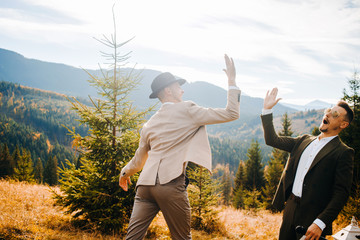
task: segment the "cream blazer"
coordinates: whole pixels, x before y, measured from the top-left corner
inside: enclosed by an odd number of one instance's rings
[[[206,168],[211,172],[211,151],[205,125],[228,122],[239,118],[240,104],[240,90],[230,89],[228,93],[226,108],[207,108],[201,107],[190,101],[186,101],[172,104],[164,104],[144,125],[141,131],[139,146],[134,156],[128,164],[122,169],[121,176],[126,177],[131,176],[142,169],[142,171],[136,185],[155,185],[157,176],[161,185],[169,182],[182,174],[187,162],[191,161]]]

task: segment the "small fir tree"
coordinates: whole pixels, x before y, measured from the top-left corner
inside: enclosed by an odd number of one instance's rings
[[[230,176],[229,165],[227,165],[225,169],[224,173],[221,180],[222,200],[223,204],[227,206],[230,204],[231,196],[231,180]]]
[[[244,208],[244,186],[246,179],[245,169],[245,165],[244,161],[240,161],[239,164],[238,169],[236,173],[234,182],[233,206],[238,209],[240,208]]]
[[[133,156],[138,145],[139,139],[139,128],[149,110],[140,112],[135,109],[128,97],[132,90],[139,84],[140,76],[133,69],[129,71],[122,69],[129,57],[129,53],[120,55],[120,48],[129,41],[118,43],[116,33],[115,16],[114,19],[114,34],[109,38],[105,36],[100,42],[111,49],[112,53],[102,53],[111,62],[108,69],[101,69],[102,76],[95,76],[90,74],[90,84],[96,88],[101,99],[94,100],[90,96],[91,107],[81,103],[74,98],[71,100],[74,110],[79,114],[81,123],[89,126],[89,135],[84,137],[69,129],[74,139],[73,146],[77,148],[81,155],[81,165],[76,168],[75,164],[68,162],[68,167],[60,171],[62,177],[60,181],[63,194],[56,196],[57,204],[66,207],[68,213],[73,213],[74,220],[80,223],[84,223],[89,227],[105,232],[113,232],[124,233],[131,214],[134,199],[137,174],[133,178],[133,183],[127,192],[121,190],[119,186],[119,175],[121,170]]]
[[[285,113],[282,117],[282,130],[279,132],[278,133],[279,136],[291,137],[293,133],[292,129],[291,128],[292,123],[287,113]],[[289,155],[289,153],[278,149],[273,151],[274,158],[279,159],[281,159],[282,164],[285,166]]]
[[[245,165],[244,161],[240,160],[238,167],[238,169],[235,176],[234,184],[234,188],[235,190],[239,188],[239,187],[243,187],[246,180]]]
[[[33,170],[33,163],[31,157],[31,155],[29,151],[25,149],[22,149],[22,155],[21,155],[19,160],[18,160],[16,168],[14,170],[13,178],[19,181],[34,182],[35,182]]]
[[[360,77],[359,72],[355,70],[352,77],[348,81],[349,86],[349,90],[344,89],[343,92],[344,95],[343,100],[347,101],[352,108],[354,112],[354,118],[351,124],[347,128],[340,132],[339,136],[344,143],[355,150],[354,161],[353,182],[352,195],[354,195],[356,191],[356,186],[360,185]]]
[[[347,203],[342,210],[339,217],[340,222],[349,222],[354,215],[357,220],[360,220],[360,185],[356,185],[353,193],[352,196],[350,196],[347,202]]]
[[[39,157],[35,163],[34,172],[34,177],[36,181],[38,184],[42,184],[43,182],[43,174],[44,170],[42,162],[40,158]]]
[[[284,113],[283,117],[282,115],[282,129],[279,133],[279,136],[292,136],[293,132],[291,128],[292,123],[290,118],[289,117],[287,113]]]
[[[199,230],[203,230],[209,233],[212,232],[221,231],[221,225],[219,220],[218,213],[214,208],[217,203],[218,197],[215,193],[215,185],[212,180],[210,176],[210,172],[204,168],[191,163],[190,162],[187,170],[187,174],[189,178],[190,184],[188,188],[190,204],[191,206],[191,225],[193,229]]]
[[[16,166],[17,168],[18,163],[20,160],[21,156],[20,149],[18,145],[16,145],[15,149],[12,155],[13,160],[15,168]]]
[[[284,165],[282,163],[281,159],[275,158],[272,156],[270,159],[269,164],[265,169],[264,175],[266,180],[265,187],[263,190],[264,200],[263,198],[264,206],[265,208],[271,210],[271,211],[275,211],[275,209],[272,205],[272,200],[274,196],[282,173],[284,169]]]
[[[261,191],[258,190],[254,188],[255,189],[249,190],[245,190],[245,194],[244,201],[245,209],[254,211],[256,212],[261,206],[262,205],[260,200],[261,196]]]
[[[247,154],[248,159],[245,163],[246,171],[245,189],[250,190],[256,189],[261,190],[261,189],[264,185],[264,180],[263,165],[261,162],[261,152],[260,147],[258,141],[253,140]]]
[[[315,126],[312,131],[311,133],[313,136],[317,136],[320,135],[321,131],[320,133],[319,127]]]
[[[11,177],[13,174],[15,166],[13,159],[9,151],[7,144],[5,143],[2,149],[1,151],[0,149],[0,178],[9,177]]]
[[[345,88],[343,92],[344,94],[343,100],[347,101],[352,108],[354,112],[354,118],[351,124],[347,128],[340,132],[339,136],[344,143],[351,147],[355,150],[354,161],[353,180],[353,184],[351,194],[349,199],[347,203],[340,214],[340,220],[348,223],[352,216],[355,216],[358,221],[360,218],[360,152],[360,91],[360,77],[359,72],[355,70],[352,77],[348,81],[349,86],[350,90],[348,92]]]
[[[43,175],[44,175],[44,183],[49,184],[47,185],[53,186],[58,184],[58,162],[56,156],[52,157],[53,156],[49,156],[48,161],[46,162]]]

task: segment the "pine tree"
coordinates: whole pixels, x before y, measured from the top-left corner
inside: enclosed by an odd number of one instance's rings
[[[22,149],[22,155],[21,155],[19,160],[18,160],[16,168],[14,170],[13,178],[19,181],[33,182],[35,181],[34,177],[33,168],[33,163],[31,157],[31,155],[29,151],[25,149]]]
[[[233,206],[237,209],[244,209],[245,207],[245,191],[243,187],[244,186],[240,186],[240,187],[235,190],[234,189],[233,202]]]
[[[234,182],[233,206],[238,209],[240,208],[244,208],[244,186],[246,179],[245,167],[245,163],[242,161],[240,161],[239,164],[238,169],[236,173]]]
[[[36,181],[38,184],[42,184],[43,182],[43,173],[44,171],[42,162],[40,158],[38,158],[35,163],[34,172],[34,177]]]
[[[284,114],[282,117],[282,130],[279,132],[279,136],[292,136],[293,132],[291,128],[291,120],[288,115],[289,114],[285,113]]]
[[[58,183],[58,163],[56,156],[53,157],[51,156],[50,155],[45,165],[43,176],[44,183],[46,183],[51,186],[57,185]]]
[[[224,173],[222,177],[221,183],[222,193],[222,198],[223,204],[227,206],[230,204],[231,194],[231,181],[230,176],[229,165],[227,165],[225,169]]]
[[[360,76],[358,72],[354,71],[353,75],[348,81],[349,86],[350,90],[350,94],[345,88],[343,92],[344,94],[343,100],[347,101],[352,108],[354,112],[354,118],[351,124],[347,128],[340,132],[339,136],[344,143],[355,150],[354,160],[353,183],[352,196],[355,192],[355,186],[360,185],[360,91]]]
[[[15,149],[12,155],[12,157],[14,162],[14,166],[17,167],[18,163],[20,160],[21,156],[20,149],[18,145],[16,145]]]
[[[342,210],[340,214],[340,218],[341,222],[348,222],[354,215],[357,220],[359,220],[360,218],[360,185],[356,185],[354,190],[352,194],[352,196],[350,196],[346,204]]]
[[[270,209],[271,211],[275,211],[271,203],[274,196],[282,173],[284,169],[284,165],[282,163],[281,159],[280,159],[273,156],[270,159],[269,164],[265,169],[264,175],[266,180],[265,187],[263,190],[264,198],[264,206],[266,209]]]
[[[243,186],[245,182],[245,176],[246,178],[245,171],[245,165],[244,161],[240,160],[238,167],[238,169],[235,176],[234,185],[234,190],[238,189],[239,187],[243,187]]]
[[[254,188],[255,189],[249,190],[245,190],[244,204],[245,208],[246,209],[250,210],[254,210],[255,211],[261,207],[261,200],[260,202],[261,195],[261,191],[258,190]]]
[[[313,136],[317,136],[321,133],[319,129],[319,127],[315,126],[312,131],[311,133]]]
[[[248,190],[258,189],[259,191],[264,185],[264,180],[263,165],[261,162],[261,152],[260,147],[258,142],[253,140],[247,154],[248,159],[245,163],[246,171],[246,179],[244,187]]]
[[[285,113],[282,117],[282,130],[277,134],[280,136],[285,136],[289,137],[292,136],[293,132],[291,129],[291,119],[289,118],[287,113]],[[285,167],[289,154],[288,152],[277,149],[275,150],[273,150],[273,154],[274,158],[281,159],[281,162]]]
[[[0,152],[1,152],[0,159],[0,178],[7,177],[11,177],[13,174],[15,166],[13,159],[9,152],[9,150],[7,144],[4,144],[4,146]]]
[[[74,98],[71,100],[73,108],[80,116],[80,122],[89,126],[89,135],[84,137],[69,128],[73,138],[73,144],[81,154],[81,166],[77,170],[75,164],[68,162],[66,168],[60,171],[62,177],[60,181],[63,194],[57,196],[57,204],[66,207],[69,213],[74,213],[74,220],[82,221],[88,226],[106,232],[116,232],[123,233],[130,217],[134,199],[137,175],[133,176],[132,184],[127,192],[121,190],[119,186],[119,177],[120,171],[133,156],[138,145],[140,127],[148,110],[140,112],[136,110],[128,99],[129,94],[139,84],[140,78],[139,74],[135,74],[134,70],[125,71],[121,68],[125,65],[130,53],[120,55],[120,48],[130,40],[122,43],[117,43],[115,20],[114,16],[114,34],[109,38],[105,36],[100,42],[111,49],[112,53],[102,53],[109,60],[113,61],[109,70],[101,69],[102,76],[95,76],[90,74],[90,84],[96,88],[101,99],[94,100],[90,97],[93,106],[86,106]]]
[[[220,225],[218,216],[218,212],[214,208],[216,205],[218,197],[215,193],[215,185],[212,180],[209,171],[202,167],[191,163],[190,162],[187,171],[187,175],[189,178],[190,184],[188,188],[190,204],[191,206],[191,224],[193,229],[199,230],[203,230],[209,232],[220,231]]]

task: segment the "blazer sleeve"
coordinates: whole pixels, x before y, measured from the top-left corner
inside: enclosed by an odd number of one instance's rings
[[[148,157],[148,151],[150,150],[150,146],[146,139],[146,134],[144,133],[144,129],[141,131],[139,145],[136,151],[134,156],[129,162],[121,171],[121,176],[124,177],[128,177],[134,175],[134,174],[142,169]]]
[[[285,136],[278,136],[275,130],[273,123],[273,114],[267,114],[265,115],[261,115],[262,125],[263,126],[265,143],[270,146],[289,152],[291,152],[296,144],[298,140],[298,138],[289,137]]]
[[[205,125],[212,124],[227,122],[238,119],[240,115],[240,97],[241,91],[236,89],[229,89],[227,99],[227,104],[226,108],[208,108],[200,107],[193,102],[188,109],[188,113],[195,123],[199,126]]]
[[[354,150],[350,148],[345,149],[347,150],[340,149],[342,150],[342,154],[341,154],[336,168],[335,179],[332,197],[326,208],[322,212],[318,217],[321,220],[328,226],[333,222],[340,212],[346,203],[350,193],[352,181],[353,172],[353,168]]]

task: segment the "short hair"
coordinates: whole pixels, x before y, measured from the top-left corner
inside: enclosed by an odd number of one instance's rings
[[[354,113],[352,109],[351,108],[348,103],[342,100],[340,100],[339,102],[338,100],[337,106],[339,106],[346,110],[347,114],[345,116],[345,120],[350,124],[352,121],[354,117]]]

